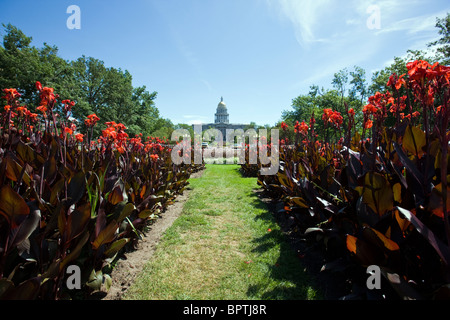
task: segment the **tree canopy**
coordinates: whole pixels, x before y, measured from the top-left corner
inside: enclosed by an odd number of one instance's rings
[[[367,102],[368,97],[378,92],[384,92],[390,89],[387,85],[390,75],[395,73],[399,76],[407,72],[406,64],[410,61],[417,60],[427,60],[431,63],[438,62],[444,65],[450,65],[450,12],[445,18],[436,18],[436,27],[441,38],[431,43],[427,46],[435,48],[435,54],[421,50],[407,50],[405,57],[394,57],[393,62],[388,66],[378,71],[374,72],[369,83],[366,78],[366,73],[364,69],[355,65],[352,71],[345,68],[335,73],[331,83],[332,88],[328,89],[320,88],[316,85],[311,85],[309,93],[300,95],[292,100],[291,109],[282,111],[281,121],[277,124],[278,128],[282,122],[285,122],[291,129],[297,121],[309,123],[311,116],[314,115],[316,119],[321,117],[325,109],[331,109],[342,114],[353,107],[355,114],[355,124],[362,123],[363,119],[362,114],[362,108]],[[322,139],[325,133],[323,121],[316,121],[315,125],[316,131],[319,135],[318,138]],[[288,136],[292,141],[294,134],[292,129]],[[345,128],[346,117],[344,117],[344,123],[343,128]]]
[[[84,119],[94,112],[101,120],[98,124],[113,121],[122,123],[127,127],[127,131],[130,136],[141,133],[145,136],[169,137],[174,127],[170,120],[161,118],[159,111],[155,104],[157,92],[148,91],[146,87],[132,87],[132,75],[126,70],[105,66],[104,62],[96,58],[82,56],[73,61],[65,60],[58,55],[58,48],[44,43],[40,49],[32,45],[32,37],[28,37],[18,28],[10,24],[3,25],[5,32],[0,50],[0,88],[15,88],[22,94],[21,98],[31,111],[36,107],[39,100],[35,85],[36,81],[40,81],[43,86],[51,87],[64,99],[69,99],[76,102],[76,107],[72,108],[73,116],[78,122],[80,127],[84,126]],[[104,128],[100,125],[97,133]]]

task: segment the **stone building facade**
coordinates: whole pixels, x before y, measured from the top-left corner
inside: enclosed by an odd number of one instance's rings
[[[218,129],[222,133],[223,141],[226,141],[226,133],[227,129],[235,130],[240,129],[245,131],[248,124],[229,124],[229,116],[225,102],[223,101],[223,97],[221,97],[221,100],[218,105],[216,111],[214,119],[214,123],[202,124],[202,132],[210,128],[214,129]]]

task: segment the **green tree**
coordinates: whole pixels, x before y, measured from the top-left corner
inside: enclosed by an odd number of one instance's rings
[[[336,89],[341,98],[340,101],[339,105],[336,105],[334,109],[336,109],[340,112],[342,113],[345,111],[344,102],[344,97],[346,93],[346,86],[348,82],[348,70],[345,68],[336,73],[335,72],[332,82],[333,87]]]
[[[350,72],[352,79],[349,84],[353,85],[349,91],[349,98],[353,100],[359,99],[361,105],[364,103],[367,98],[368,90],[368,88],[365,75],[366,75],[365,71],[362,67],[355,66],[353,71]],[[359,98],[358,96],[359,93]]]
[[[136,109],[137,115],[139,115],[136,119],[136,124],[142,129],[142,133],[146,136],[150,135],[156,128],[160,114],[158,109],[155,105],[155,100],[157,97],[157,91],[151,92],[147,91],[146,86],[141,86],[133,89],[132,102]]]
[[[438,46],[436,50],[437,51],[436,60],[445,65],[450,65],[450,13],[447,13],[447,16],[443,18],[437,18],[436,23],[436,27],[440,30],[437,32],[441,35],[440,39],[430,43],[428,47]]]
[[[151,93],[147,91],[145,86],[141,87],[133,88],[132,83],[132,76],[127,70],[123,71],[112,67],[108,68],[104,65],[103,61],[90,57],[82,56],[73,62],[74,72],[77,85],[76,93],[81,104],[73,111],[77,118],[84,119],[88,114],[95,113],[100,117],[102,123],[113,121],[122,123],[127,127],[127,131],[130,136],[141,133],[146,136],[151,134],[157,127],[157,122],[159,118],[159,111],[155,106],[156,92]],[[97,130],[103,129],[100,125]]]
[[[312,85],[308,94],[300,95],[292,100],[292,105],[290,110],[284,110],[282,113],[282,121],[286,122],[291,130],[296,121],[302,122],[303,121],[309,125],[311,116],[314,114],[315,120],[315,133],[318,134],[318,139],[324,139],[326,135],[326,129],[329,136],[334,134],[334,129],[327,129],[322,120],[324,109],[329,109],[340,112],[343,118],[342,131],[347,129],[348,118],[347,113],[348,109],[352,108],[356,111],[355,122],[357,124],[362,123],[362,108],[368,96],[368,86],[365,75],[365,71],[362,67],[355,66],[353,70],[349,72],[347,68],[341,70],[334,74],[334,78],[331,82],[333,89],[328,89],[320,88],[316,85]],[[288,132],[288,136],[292,137],[292,132]]]
[[[36,81],[40,81],[43,86],[52,87],[61,98],[75,101],[76,105],[72,110],[74,118],[79,121],[79,127],[84,127],[84,120],[89,114],[96,113],[101,120],[94,130],[98,136],[106,121],[113,121],[122,123],[128,128],[127,132],[131,136],[140,133],[148,135],[164,126],[173,129],[173,125],[160,117],[154,102],[158,93],[147,91],[146,86],[134,88],[132,84],[132,76],[128,71],[105,66],[103,61],[92,57],[83,56],[73,61],[67,61],[58,56],[58,48],[45,43],[41,49],[31,46],[32,38],[27,36],[15,26],[9,24],[4,26],[3,46],[0,47],[0,88],[17,88],[22,95],[21,100],[31,109],[38,106],[39,100],[35,85]]]
[[[288,125],[293,126],[296,121],[304,121],[309,120],[313,112],[318,111],[318,107],[317,102],[318,99],[314,91],[313,91],[306,95],[300,95],[292,100],[292,110],[286,110],[282,112],[282,120],[286,122]]]
[[[73,75],[75,79],[76,85],[75,90],[77,98],[77,106],[73,111],[75,116],[80,119],[84,119],[88,115],[94,113],[98,115],[101,119],[101,123],[105,121],[104,117],[103,109],[106,105],[105,95],[103,94],[103,90],[105,90],[106,84],[105,78],[106,78],[107,69],[102,61],[91,57],[87,57],[83,56],[74,61],[70,62],[74,71]]]
[[[395,73],[399,76],[407,73],[406,63],[419,59],[424,60],[428,60],[432,62],[431,58],[424,52],[419,50],[407,50],[406,56],[402,58],[400,57],[394,57],[394,61],[388,66],[381,70],[375,72],[372,76],[371,83],[368,89],[369,94],[373,95],[377,92],[384,92],[391,89],[386,86],[390,76]]]
[[[155,124],[155,128],[154,130],[151,134],[151,136],[160,138],[161,139],[165,139],[170,138],[174,129],[174,126],[171,120],[169,119],[162,118],[158,118]]]
[[[258,127],[258,125],[254,122],[253,121],[251,122],[247,125],[244,127],[244,131],[248,130],[249,129],[254,129]]]
[[[3,24],[5,31],[3,38],[3,46],[0,46],[0,88],[16,88],[22,95],[21,100],[32,110],[38,104],[39,100],[35,85],[36,81],[40,81],[44,86],[53,87],[58,94],[63,97],[69,99],[73,99],[72,91],[74,83],[72,75],[73,71],[69,63],[58,56],[58,49],[45,43],[43,48],[38,48],[31,46],[32,38],[27,36],[20,30],[16,27],[10,24],[7,25]]]
[[[345,120],[346,116],[341,111],[341,104],[349,103],[349,98],[345,96],[342,96],[342,91],[331,89],[324,90],[326,89],[319,90],[317,86],[313,85],[309,93],[305,95],[301,95],[292,100],[292,110],[286,110],[282,112],[282,120],[286,122],[291,127],[298,121],[300,122],[305,121],[305,123],[309,125],[311,116],[314,114],[316,120],[315,127],[315,131],[318,135],[318,139],[323,139],[325,136],[325,126],[322,119],[323,110],[327,108],[341,112]]]

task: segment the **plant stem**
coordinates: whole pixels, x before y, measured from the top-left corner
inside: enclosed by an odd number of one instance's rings
[[[445,231],[447,239],[447,245],[450,245],[450,226],[448,213],[447,208],[447,162],[448,146],[447,129],[449,117],[449,112],[447,103],[447,99],[444,99],[444,103],[441,110],[443,117],[442,116],[441,137],[441,148],[442,146],[441,155],[441,175],[442,193],[443,207],[444,221]]]

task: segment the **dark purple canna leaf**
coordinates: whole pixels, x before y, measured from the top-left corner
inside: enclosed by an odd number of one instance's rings
[[[86,180],[85,173],[83,172],[78,172],[70,179],[68,187],[68,206],[70,206],[77,203],[85,194],[86,190]]]
[[[20,283],[17,287],[13,286],[9,286],[4,295],[5,300],[34,300],[38,296],[40,287],[41,280],[39,277],[35,277]]]
[[[40,222],[41,216],[41,212],[35,203],[30,203],[31,211],[15,230],[13,228],[10,232],[9,241],[9,247],[12,248],[19,245],[23,241],[29,238],[29,237],[38,227]]]
[[[429,243],[436,251],[446,265],[450,267],[450,248],[437,238],[435,234],[416,217],[413,213],[408,210],[404,209],[400,207],[397,207],[398,212],[400,213],[401,217],[409,221],[415,228]]]
[[[27,216],[30,212],[30,210],[24,199],[7,184],[0,189],[0,214],[6,218],[10,224],[11,228],[17,228],[24,216]]]

